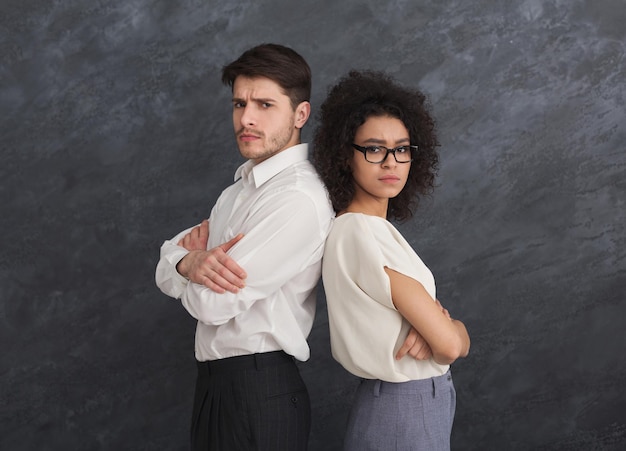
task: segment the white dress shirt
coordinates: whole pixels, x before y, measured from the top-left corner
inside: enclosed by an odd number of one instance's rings
[[[335,219],[327,241],[323,264],[323,278],[328,310],[332,355],[349,372],[363,378],[395,382],[424,379],[445,374],[450,365],[441,365],[432,360],[417,360],[408,355],[399,360],[394,359],[398,350],[405,341],[411,326],[397,310],[393,304],[390,280],[384,269],[386,267],[413,278],[422,284],[432,298],[436,299],[435,281],[431,272],[396,228],[384,218],[357,213],[345,213]]]
[[[306,340],[311,330],[315,313],[316,297],[315,289],[321,273],[321,261],[325,241],[334,213],[323,184],[307,158],[308,144],[299,144],[283,151],[256,165],[250,160],[236,170],[234,184],[223,191],[212,210],[209,220],[209,238],[207,248],[211,249],[228,241],[241,232],[245,236],[227,252],[247,273],[246,286],[237,293],[216,293],[202,285],[190,282],[176,271],[176,265],[188,252],[176,244],[190,229],[185,230],[170,240],[164,242],[156,272],[156,283],[165,294],[180,299],[188,312],[198,320],[195,343],[196,360],[203,361],[248,354],[282,350],[301,361],[309,359],[310,351]]]

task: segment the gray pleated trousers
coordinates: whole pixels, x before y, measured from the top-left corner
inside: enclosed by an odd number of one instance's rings
[[[429,379],[399,383],[391,383],[378,380],[362,380],[357,390],[354,403],[350,413],[344,445],[344,451],[450,451],[450,438],[456,405],[456,394],[450,371],[442,376]]]

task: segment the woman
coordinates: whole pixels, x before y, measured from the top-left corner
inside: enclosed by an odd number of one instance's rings
[[[455,392],[449,369],[451,362],[468,354],[470,341],[464,324],[452,318],[436,299],[434,279],[430,271],[399,232],[388,220],[407,220],[420,197],[432,192],[438,160],[434,122],[425,106],[425,96],[418,91],[404,88],[383,73],[352,71],[335,85],[322,105],[314,143],[314,163],[327,188],[337,215],[326,243],[323,265],[323,281],[326,293],[333,356],[346,370],[362,378],[350,415],[344,446],[347,451],[385,450],[449,450],[451,431],[455,408]],[[400,359],[394,358],[409,332],[413,327],[428,345],[427,358],[415,359],[408,355]]]

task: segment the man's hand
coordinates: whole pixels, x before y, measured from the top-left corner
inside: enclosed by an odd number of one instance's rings
[[[177,245],[183,247],[189,251],[198,250],[207,250],[207,245],[209,234],[209,225],[208,220],[204,219],[200,225],[195,227],[178,242]]]
[[[416,329],[412,327],[405,341],[395,356],[396,360],[399,360],[408,354],[417,360],[429,360],[432,356],[432,352],[430,347],[424,338],[419,333]]]
[[[184,277],[195,283],[203,285],[217,293],[224,293],[228,291],[235,293],[245,286],[246,273],[227,253],[230,248],[243,238],[243,234],[238,235],[229,241],[209,250],[206,249],[209,232],[208,221],[204,220],[199,226],[193,228],[178,244],[190,252],[177,264],[177,271]]]

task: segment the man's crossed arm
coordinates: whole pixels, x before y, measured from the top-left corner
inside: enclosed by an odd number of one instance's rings
[[[189,252],[177,265],[176,269],[184,277],[195,283],[203,285],[217,293],[223,293],[227,291],[235,293],[245,287],[246,272],[227,253],[244,235],[239,234],[229,241],[209,250],[206,249],[209,235],[209,220],[204,220],[200,225],[195,227],[178,242],[178,246],[184,247]],[[408,355],[418,360],[426,360],[432,357],[432,352],[428,344],[415,328],[411,328],[405,341],[398,351],[395,357],[398,360]],[[449,315],[445,309],[439,304],[443,313]]]
[[[206,249],[209,235],[209,225],[208,220],[204,220],[200,225],[195,227],[176,244],[190,251],[176,266],[177,271],[184,277],[195,283],[203,285],[219,294],[228,291],[235,293],[245,286],[246,272],[227,254],[228,250],[242,238],[244,234],[239,234],[227,242],[209,250]]]

